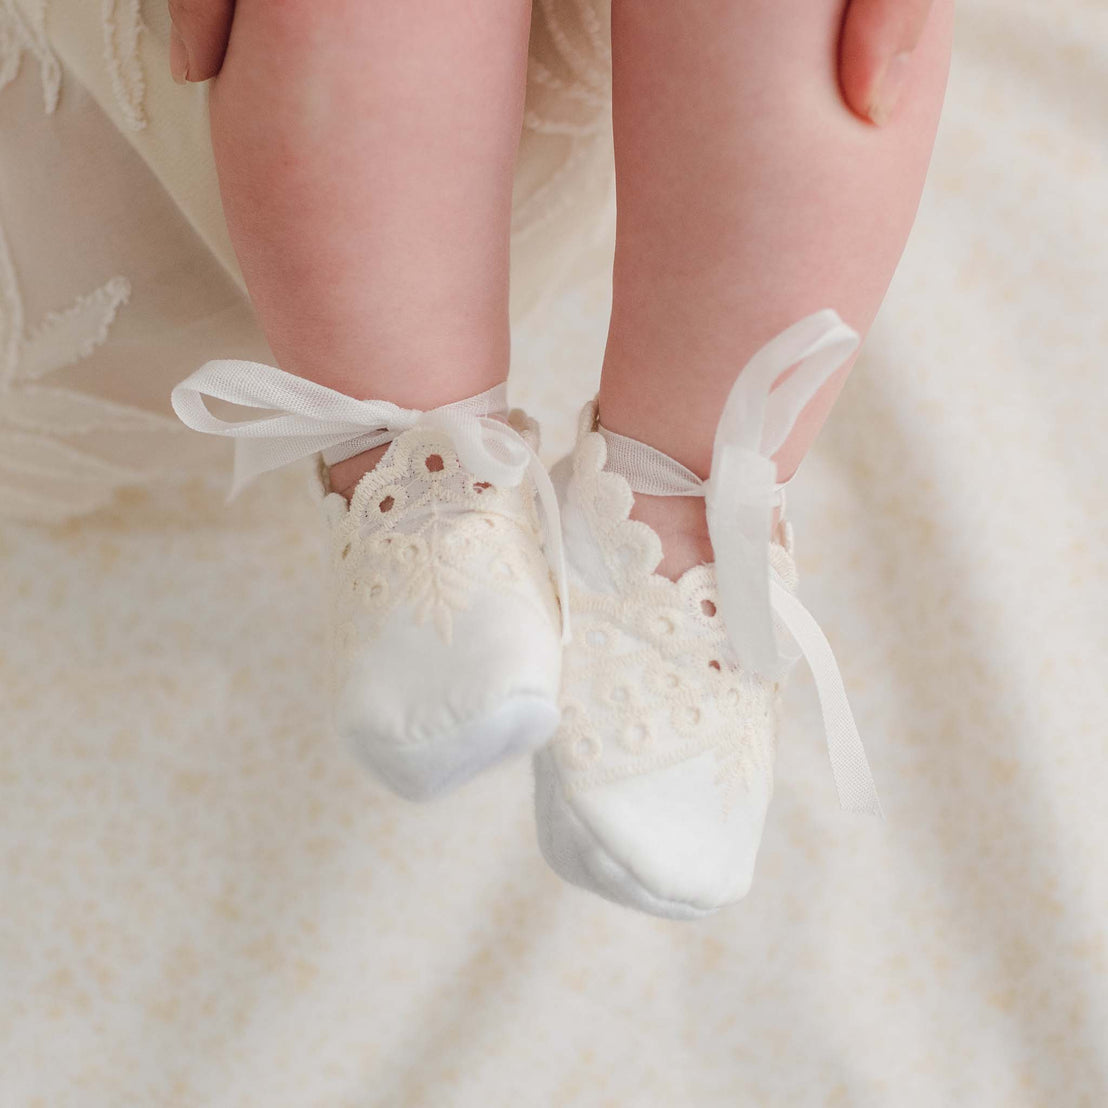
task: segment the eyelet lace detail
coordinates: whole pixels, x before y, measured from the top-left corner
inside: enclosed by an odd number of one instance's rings
[[[779,684],[740,668],[720,615],[714,565],[695,566],[674,581],[654,572],[663,555],[659,537],[647,524],[629,518],[634,497],[625,479],[604,469],[607,443],[595,430],[595,404],[584,411],[573,463],[573,504],[587,522],[613,586],[609,593],[571,586],[575,644],[566,654],[563,673],[564,703],[563,721],[554,746],[568,794],[664,768],[711,750],[716,757],[720,804],[726,812],[752,780],[772,773],[779,702]],[[790,549],[775,543],[770,559],[789,589],[795,587],[796,573]]]
[[[361,645],[380,636],[391,613],[404,605],[418,623],[431,623],[445,643],[452,642],[455,616],[468,608],[480,587],[511,593],[541,605],[556,625],[559,617],[546,558],[541,549],[542,535],[532,484],[527,480],[514,489],[477,481],[461,465],[447,435],[435,429],[416,428],[397,437],[376,467],[362,478],[348,504],[335,492],[325,496],[324,507],[331,529],[331,588],[337,669]]]
[[[778,696],[776,684],[744,673],[735,661],[723,630],[709,627],[696,599],[713,586],[711,567],[697,567],[682,577],[672,591],[648,579],[639,589],[619,596],[572,589],[571,600],[577,630],[574,648],[566,652],[563,675],[565,694],[576,710],[565,714],[554,748],[565,772],[567,791],[578,791],[669,766],[709,750],[716,754],[722,803],[726,809],[754,776],[770,772],[773,763]],[[600,751],[600,736],[613,737]]]

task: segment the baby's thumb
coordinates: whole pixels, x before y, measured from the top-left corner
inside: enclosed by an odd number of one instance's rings
[[[170,42],[170,66],[173,77],[178,82],[207,80],[218,73],[222,65],[229,38],[234,8],[234,0],[167,0],[172,24]]]
[[[921,36],[932,5],[932,0],[850,0],[844,19],[840,47],[840,81],[845,100],[854,112],[880,126],[891,118],[911,72],[911,56]]]

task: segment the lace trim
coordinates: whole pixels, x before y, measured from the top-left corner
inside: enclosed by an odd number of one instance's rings
[[[716,756],[720,804],[726,812],[744,788],[769,774],[773,765],[779,686],[743,675],[714,629],[704,634],[703,621],[687,609],[645,603],[638,595],[621,598],[572,593],[578,638],[565,660],[562,724],[554,744],[568,792],[573,793],[664,768],[711,750]]]
[[[680,590],[685,576],[700,580],[699,571],[708,569],[714,587],[715,567],[693,567],[676,583],[654,572],[662,558],[661,540],[649,525],[630,518],[635,496],[624,477],[604,469],[607,459],[607,442],[597,430],[598,407],[594,400],[583,409],[578,423],[578,440],[573,459],[574,484],[579,493],[579,507],[597,541],[613,584],[620,591],[633,588],[649,578],[660,592]],[[771,564],[791,592],[795,591],[797,580],[791,527],[784,522],[780,533],[784,541],[770,543]]]
[[[860,336],[831,309],[823,309],[798,320],[755,351],[732,385],[715,428],[710,476],[704,481],[645,443],[607,431],[602,432],[612,450],[608,468],[626,478],[632,491],[665,496],[704,496],[709,535],[716,555],[719,601],[732,647],[746,669],[772,677],[803,656],[811,671],[820,702],[824,735],[841,806],[848,811],[881,816],[881,805],[833,651],[814,617],[771,570],[770,553],[773,509],[784,509],[773,456],[784,445],[807,404],[857,350]],[[797,651],[782,645],[782,628]]]
[[[611,594],[573,588],[570,601],[576,625],[575,645],[565,656],[563,721],[554,745],[568,793],[663,769],[710,750],[716,754],[720,804],[726,812],[751,781],[769,776],[773,765],[780,684],[743,672],[730,645],[719,609],[714,565],[693,566],[675,582],[654,572],[662,556],[661,540],[647,524],[628,518],[635,500],[626,479],[605,470],[607,444],[596,427],[596,405],[583,410],[573,461],[573,504],[591,531],[613,585]],[[776,544],[771,548],[774,565],[790,589],[795,587],[796,572],[789,548]]]
[[[390,614],[399,606],[409,607],[416,622],[432,624],[444,642],[452,642],[454,616],[470,607],[476,589],[489,586],[538,602],[555,625],[559,618],[547,561],[541,549],[541,528],[530,481],[516,488],[502,488],[477,480],[463,468],[444,433],[419,427],[396,438],[377,466],[360,481],[348,506],[339,494],[329,493],[323,502],[332,528],[332,570],[336,658],[338,662],[381,633]]]

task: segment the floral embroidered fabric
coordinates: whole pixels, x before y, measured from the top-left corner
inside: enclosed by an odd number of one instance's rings
[[[575,624],[575,643],[565,654],[563,685],[563,722],[554,744],[567,794],[668,766],[709,750],[717,755],[721,802],[727,806],[752,775],[771,772],[779,697],[779,684],[741,669],[719,615],[714,565],[693,566],[675,582],[654,572],[662,554],[659,536],[645,524],[628,518],[634,499],[626,479],[604,470],[607,449],[603,436],[593,430],[595,405],[584,411],[573,470],[569,513],[578,515],[591,534],[608,580],[583,582],[579,573],[571,575],[571,607]],[[771,555],[775,570],[790,587],[795,587],[795,569],[790,550],[775,544]],[[581,565],[571,549],[571,564]]]
[[[341,671],[343,657],[381,634],[390,616],[401,606],[419,623],[431,623],[444,642],[451,643],[455,616],[470,606],[478,589],[512,592],[543,608],[556,627],[559,617],[548,562],[542,550],[542,535],[532,482],[527,478],[517,487],[501,487],[477,480],[461,466],[445,432],[419,426],[397,437],[376,467],[361,479],[348,505],[336,492],[325,495],[324,506],[330,527],[332,621],[337,668]],[[533,444],[537,436],[533,425],[518,413],[512,413],[513,426]]]

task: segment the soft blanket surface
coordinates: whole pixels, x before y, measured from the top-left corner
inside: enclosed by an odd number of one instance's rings
[[[1108,394],[1108,11],[1100,1],[963,3],[948,105],[917,228],[861,363],[791,495],[804,597],[836,647],[889,816],[884,825],[837,812],[811,686],[801,673],[790,688],[775,800],[749,900],[704,922],[678,925],[637,916],[561,885],[542,863],[533,836],[529,766],[519,763],[425,808],[392,799],[325,732],[320,542],[299,471],[265,480],[225,510],[215,479],[128,494],[90,517],[58,527],[4,523],[0,552],[0,1105],[60,1108],[483,1108],[494,1105],[738,1108],[1073,1108],[1108,1104]],[[550,454],[566,446],[575,410],[593,388],[604,324],[604,297],[586,286],[519,330],[515,398],[547,421]],[[581,357],[565,367],[564,334]]]

